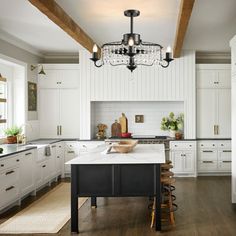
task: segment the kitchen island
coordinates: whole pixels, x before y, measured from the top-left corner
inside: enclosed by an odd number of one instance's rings
[[[152,196],[156,198],[156,205],[155,210],[156,222],[155,227],[157,231],[161,231],[161,181],[160,183],[161,170],[160,165],[165,162],[165,151],[164,144],[138,144],[132,152],[124,154],[116,153],[112,153],[106,154],[105,149],[106,151],[107,146],[100,147],[78,157],[66,163],[71,165],[71,232],[79,233],[78,197],[92,197],[92,206],[96,206],[96,197],[129,197]]]

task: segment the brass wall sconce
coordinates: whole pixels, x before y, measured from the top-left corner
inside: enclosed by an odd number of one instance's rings
[[[46,75],[45,71],[44,70],[43,65],[31,65],[31,71],[32,71],[40,66],[41,66],[41,70],[37,73],[41,75]]]

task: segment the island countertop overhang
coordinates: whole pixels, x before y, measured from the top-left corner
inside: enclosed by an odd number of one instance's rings
[[[98,151],[96,151],[92,150],[92,151],[81,155],[67,162],[66,164],[73,165],[84,165],[115,164],[160,164],[165,163],[166,160],[165,155],[165,149],[164,144],[138,144],[131,153],[113,153],[105,154],[104,152],[107,148],[107,146],[100,147]]]

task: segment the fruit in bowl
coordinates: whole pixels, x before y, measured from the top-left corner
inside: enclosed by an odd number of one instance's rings
[[[132,134],[133,133],[126,132],[128,133],[121,133],[121,137],[124,138],[131,138]]]

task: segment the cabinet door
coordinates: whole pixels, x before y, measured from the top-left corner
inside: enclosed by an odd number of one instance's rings
[[[44,68],[44,70],[46,74],[42,79],[40,75],[39,78],[39,88],[45,88],[49,89],[58,88],[60,80],[61,74],[60,76],[60,72],[59,70],[55,70],[49,69]]]
[[[55,146],[57,146],[56,149],[56,169],[57,175],[58,175],[62,174],[63,168],[64,152],[63,147],[61,143],[60,143]]]
[[[173,171],[174,173],[183,172],[183,153],[180,151],[172,151],[171,154],[171,159],[173,166]]]
[[[229,89],[218,89],[218,129],[218,133],[217,137],[220,138],[230,138],[231,136],[231,90]]]
[[[75,138],[79,137],[79,94],[78,90],[74,89],[61,89],[60,92],[60,119],[61,133],[60,137],[63,138]]]
[[[185,151],[183,154],[183,172],[194,172],[195,163],[194,152],[189,151]]]
[[[78,70],[74,70],[70,69],[71,70],[60,70],[60,81],[59,88],[65,88],[70,89],[68,88],[73,89],[78,88],[79,82],[79,72]]]
[[[218,85],[218,76],[216,71],[214,70],[210,70],[211,69],[207,70],[198,70],[197,73],[197,88],[216,88]]]
[[[229,88],[230,90],[231,86],[231,72],[228,68],[227,70],[218,70],[218,79],[219,85],[218,83],[218,88]]]
[[[36,188],[39,188],[43,183],[43,176],[44,178],[43,173],[43,168],[46,168],[42,166],[46,165],[45,164],[44,162],[42,163],[37,163],[36,166],[36,174],[35,178]]]
[[[216,137],[215,133],[214,132],[214,126],[217,125],[216,122],[216,117],[217,95],[217,91],[214,89],[198,89],[197,94],[197,137],[200,138],[212,138]]]
[[[45,138],[56,138],[58,137],[57,132],[57,127],[59,124],[59,90],[57,89],[41,89],[40,92],[40,110],[39,114],[40,124],[40,137]]]
[[[35,164],[34,155],[33,151],[28,151],[20,155],[19,159],[20,165],[20,190],[21,196],[30,192],[33,191],[34,187],[34,178]]]
[[[51,146],[51,154],[48,158],[48,161],[50,173],[50,178],[52,178],[56,177],[56,171],[57,173],[56,166],[56,146],[57,148],[56,144],[55,144]]]

